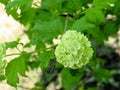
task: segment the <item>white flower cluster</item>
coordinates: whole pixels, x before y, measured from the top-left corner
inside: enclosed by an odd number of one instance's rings
[[[63,36],[58,46],[56,47],[55,52],[56,58],[58,62],[64,65],[64,67],[72,68],[73,69],[77,69],[82,67],[88,63],[89,63],[89,61],[91,58],[93,54],[93,49],[91,48],[91,44],[87,37],[82,34],[79,32],[72,30],[68,30]]]

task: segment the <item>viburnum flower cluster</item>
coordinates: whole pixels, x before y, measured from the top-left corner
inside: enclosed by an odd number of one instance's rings
[[[87,37],[83,34],[81,34],[81,33],[74,30],[68,30],[63,36],[60,42],[56,48],[55,50],[56,60],[60,63],[64,65],[64,67],[66,67],[74,69],[82,68],[84,65],[88,64],[90,60],[92,57],[93,53],[93,49],[91,48],[91,44]]]

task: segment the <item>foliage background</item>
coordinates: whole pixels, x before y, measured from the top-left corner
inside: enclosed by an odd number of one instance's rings
[[[55,85],[59,84],[57,77],[61,77],[62,81],[62,86],[58,90],[99,90],[120,90],[120,57],[115,53],[113,48],[108,47],[104,45],[104,41],[108,39],[108,36],[112,35],[112,36],[116,35],[117,31],[119,30],[120,16],[120,0],[103,0],[105,1],[97,0],[45,0],[41,0],[40,4],[36,3],[32,0],[12,0],[14,1],[6,0],[0,0],[1,3],[5,4],[6,11],[8,15],[12,15],[15,19],[25,26],[26,30],[24,32],[29,38],[30,42],[26,44],[20,43],[20,38],[13,42],[5,43],[5,51],[9,48],[17,48],[17,45],[22,45],[22,50],[17,53],[18,57],[13,59],[4,67],[1,68],[6,71],[0,75],[0,80],[6,79],[7,83],[17,88],[19,81],[18,73],[23,76],[26,76],[25,72],[30,70],[28,68],[34,69],[35,68],[41,68],[42,70],[41,80],[39,80],[31,90],[44,90],[50,83],[54,83]],[[71,29],[72,30],[76,30],[79,32],[83,33],[91,40],[94,51],[94,55],[90,63],[84,67],[80,69],[74,70],[65,68],[55,60],[54,51],[57,45],[53,41],[55,38],[59,40],[58,36],[64,34],[65,29],[67,30]],[[35,47],[34,51],[31,52],[25,51],[25,48],[29,48],[34,45]],[[116,16],[113,18],[108,18],[108,14]]]

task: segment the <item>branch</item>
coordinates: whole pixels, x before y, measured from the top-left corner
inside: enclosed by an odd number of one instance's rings
[[[20,55],[20,53],[12,53],[14,54],[9,54],[4,57],[6,57],[16,55]]]
[[[20,85],[16,86],[18,87],[25,90],[26,88],[26,90],[30,90],[32,88],[25,87]]]
[[[66,32],[68,25],[68,16],[67,14],[66,18],[64,30],[64,34]]]

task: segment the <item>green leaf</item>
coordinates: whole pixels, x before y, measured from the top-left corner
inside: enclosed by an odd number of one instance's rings
[[[98,88],[96,87],[91,87],[86,90],[98,90]]]
[[[96,41],[98,45],[102,45],[104,42],[104,40],[106,40],[108,36],[104,34],[102,30],[101,31],[99,27],[95,27],[97,28],[93,29],[90,31],[89,32],[92,36],[95,41]],[[99,37],[99,35],[100,35],[100,36]]]
[[[93,0],[81,0],[83,6],[87,6],[90,2],[91,4]]]
[[[4,75],[0,75],[0,83],[1,81],[6,79]]]
[[[81,78],[83,74],[83,70],[80,70],[82,71],[78,73],[74,76],[72,76],[69,69],[63,69],[61,75],[62,73],[62,84],[65,90],[72,90],[75,84],[76,85],[78,83]]]
[[[6,68],[6,74],[5,72],[6,75],[7,83],[15,87],[17,86],[17,83],[19,83],[18,74],[23,75],[21,76],[25,76],[25,72],[27,69],[26,63],[25,59],[21,57],[18,57],[9,62]]]
[[[17,11],[18,11],[19,8],[21,11],[25,11],[29,9],[27,8],[31,8],[31,5],[32,1],[30,0],[16,0],[12,1],[9,1],[7,5],[6,6],[6,11],[7,13],[12,15],[17,21],[20,16]]]
[[[103,12],[99,9],[95,8],[92,8],[88,9],[85,15],[86,16],[86,20],[89,22],[93,23],[97,25],[101,24],[104,20],[105,17]]]
[[[50,59],[54,58],[55,56],[54,57],[54,52],[52,51],[46,51],[42,53],[38,56],[39,65],[41,69],[47,69],[49,67]]]
[[[82,1],[78,0],[70,0],[72,1],[67,0],[69,1],[68,8],[70,9],[74,9],[72,10],[77,11],[81,9],[82,5]]]
[[[115,5],[116,6],[112,8],[114,8],[113,12],[116,14],[120,12],[120,1],[118,0],[116,0]]]
[[[100,9],[102,9],[107,8],[107,9],[111,6],[108,4],[112,4],[117,0],[101,0],[103,1],[99,0],[94,0],[93,3],[94,6]]]
[[[14,48],[17,47],[17,46],[19,42],[17,41],[13,41],[11,42],[7,42],[5,43],[6,49],[10,48]]]
[[[8,0],[0,0],[0,2],[6,5],[8,2]]]
[[[82,86],[79,86],[78,90],[84,90],[84,85],[80,85]]]
[[[106,69],[102,68],[98,68],[94,69],[94,75],[97,81],[100,82],[104,81],[108,81],[108,80],[112,75],[110,71]]]
[[[71,14],[75,13],[80,10],[81,10],[82,4],[83,3],[79,0],[63,0],[62,4],[62,8],[59,9],[59,11],[63,13],[67,13]]]
[[[104,32],[107,36],[111,35],[116,34],[118,30],[118,26],[117,26],[116,22],[112,21],[110,21],[106,23],[104,27]]]
[[[27,61],[30,59],[31,53],[29,53],[24,51],[20,53],[20,56],[26,60]]]
[[[95,25],[90,23],[86,21],[86,17],[83,17],[79,19],[74,22],[71,28],[71,29],[80,31],[81,32],[87,31],[88,30],[89,31],[95,28]]]
[[[98,27],[94,24],[91,23],[86,20],[86,17],[83,16],[81,19],[76,20],[73,24],[71,28],[72,30],[76,30],[80,32],[86,33],[90,35],[92,35],[93,39],[98,43],[96,44],[103,44],[105,39],[107,39],[108,36],[105,35],[102,30],[98,29],[100,28]],[[99,33],[101,35],[101,39],[99,35]]]
[[[40,9],[39,12],[36,13],[38,13],[35,18],[37,22],[38,20],[45,21],[49,21],[52,14],[50,12]]]
[[[40,0],[42,1],[41,6],[42,4],[41,8],[48,10],[54,10],[60,7],[61,7],[61,1],[63,0]]]
[[[31,8],[28,8],[27,11],[24,11],[21,13],[20,22],[26,26],[29,24],[33,23],[35,18],[35,11],[36,13],[35,9]],[[26,17],[27,17],[27,18],[26,19]]]
[[[36,47],[35,50],[41,50],[46,49],[45,43],[41,42],[37,42],[39,43],[36,43]]]
[[[63,27],[62,21],[58,19],[53,19],[55,20],[47,21],[43,21],[37,22],[33,28],[33,30],[32,28],[30,32],[29,30],[30,39],[31,37],[31,41],[34,45],[34,43],[38,43],[43,42],[52,41],[52,39],[56,37],[60,34],[62,33],[63,29],[64,25]]]

